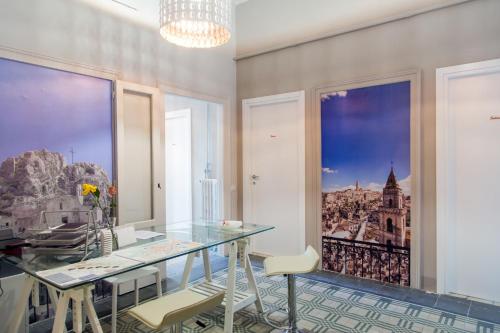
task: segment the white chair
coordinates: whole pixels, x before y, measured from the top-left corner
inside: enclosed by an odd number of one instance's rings
[[[142,278],[154,275],[156,279],[157,295],[158,299],[162,296],[162,291],[160,270],[154,266],[149,266],[138,269],[105,279],[103,280],[113,285],[112,286],[112,333],[116,333],[117,306],[118,290],[119,285],[124,283],[134,281],[135,306],[138,306],[139,302],[139,289],[138,280]],[[116,228],[115,232],[117,237],[118,244],[119,248],[136,243],[135,230],[133,227],[123,227],[121,228]]]
[[[285,332],[294,333],[306,332],[307,331],[297,329],[296,300],[296,294],[295,290],[296,286],[296,280],[295,275],[300,274],[309,273],[315,270],[319,262],[320,257],[316,251],[309,245],[304,255],[292,256],[279,256],[266,258],[264,261],[265,274],[268,276],[282,275],[286,275],[288,279],[288,327],[278,327],[267,322],[272,326]]]

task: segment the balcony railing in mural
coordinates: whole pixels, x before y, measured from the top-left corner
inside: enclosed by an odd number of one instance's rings
[[[410,286],[410,248],[359,241],[323,236],[322,241],[323,269],[328,271],[332,271],[360,277],[372,279],[406,286]]]

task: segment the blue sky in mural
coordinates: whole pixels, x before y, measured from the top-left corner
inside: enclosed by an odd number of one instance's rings
[[[0,59],[0,163],[9,157],[18,155],[26,151],[45,149],[63,154],[68,164],[75,162],[91,162],[99,165],[105,169],[112,180],[112,81],[42,67],[8,60]]]
[[[321,103],[322,150],[322,187],[324,192],[339,190],[352,187],[358,179],[361,186],[375,190],[381,190],[387,179],[392,163],[401,186],[406,194],[410,194],[410,81],[354,89],[323,95]]]

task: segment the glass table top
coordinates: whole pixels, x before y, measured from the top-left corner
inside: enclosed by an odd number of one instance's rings
[[[36,255],[31,248],[23,248],[22,253],[18,255],[9,255],[2,258],[28,274],[58,289],[63,290],[90,283],[150,265],[219,245],[231,242],[274,229],[272,226],[257,225],[245,223],[243,227],[223,227],[221,221],[195,221],[193,222],[143,228],[136,227],[136,231],[141,230],[156,232],[162,234],[148,239],[137,239],[136,243],[123,247],[107,256],[101,256],[100,251],[95,248],[85,261],[81,261],[82,256]]]

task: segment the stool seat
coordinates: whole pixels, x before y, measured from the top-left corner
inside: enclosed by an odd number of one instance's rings
[[[212,309],[222,303],[225,292],[220,292],[210,296],[203,295],[187,289],[181,291],[166,295],[154,300],[144,303],[129,310],[128,314],[142,322],[152,329],[159,329],[165,326],[174,325],[192,317],[198,314]]]
[[[296,256],[279,256],[266,258],[264,261],[265,272],[267,276],[281,275],[309,273],[315,270],[319,262],[319,256],[315,250],[310,246],[308,246],[306,251],[304,254]]]

